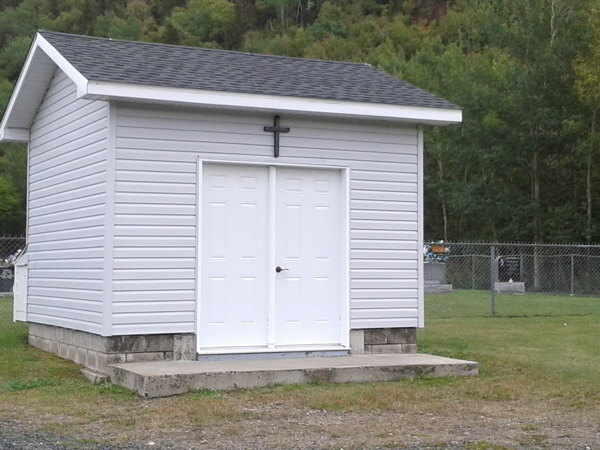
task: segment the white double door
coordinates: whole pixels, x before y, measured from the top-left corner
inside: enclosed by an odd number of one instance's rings
[[[204,163],[202,179],[202,232],[199,349],[250,347],[278,348],[288,346],[317,345],[339,345],[341,340],[341,253],[342,245],[341,170]]]

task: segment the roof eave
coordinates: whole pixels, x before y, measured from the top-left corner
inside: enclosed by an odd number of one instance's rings
[[[225,109],[247,111],[256,111],[349,118],[386,120],[436,125],[447,125],[462,122],[462,110],[369,103],[307,98],[200,90],[139,85],[124,83],[100,82],[90,80],[87,84],[87,92],[80,92],[81,98],[134,102],[199,106],[214,109]]]
[[[29,129],[35,113],[31,113],[25,117],[21,116],[17,119],[14,113],[16,107],[23,102],[33,101],[31,94],[24,86],[34,70],[36,63],[42,52],[58,67],[77,85],[78,91],[85,92],[87,88],[87,79],[79,72],[40,34],[36,32],[24,64],[1,121],[0,124],[0,142],[27,142],[29,138]]]

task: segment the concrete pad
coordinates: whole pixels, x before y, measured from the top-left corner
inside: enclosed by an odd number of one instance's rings
[[[94,384],[100,384],[104,382],[108,381],[108,376],[104,374],[85,368],[82,368],[81,371],[82,375],[87,379]]]
[[[390,381],[427,375],[436,377],[445,376],[473,376],[478,374],[478,363],[474,362],[423,354],[379,354],[377,355],[354,355],[342,357],[303,358],[278,360],[208,361],[159,361],[130,363],[110,365],[108,370],[112,383],[130,389],[147,398],[170,396],[200,389],[226,390],[316,382],[344,383],[357,382],[375,382]]]

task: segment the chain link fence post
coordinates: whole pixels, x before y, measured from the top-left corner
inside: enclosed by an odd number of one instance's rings
[[[497,272],[496,255],[495,257],[496,250],[495,246],[491,246],[490,251],[490,267],[491,289],[491,312],[492,316],[496,316],[496,283],[497,277],[496,270]]]

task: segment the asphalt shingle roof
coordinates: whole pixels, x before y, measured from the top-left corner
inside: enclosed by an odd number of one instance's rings
[[[446,109],[459,109],[456,105],[405,82],[367,64],[314,60],[160,44],[117,40],[43,31],[39,33],[88,80],[154,86],[306,98]]]

